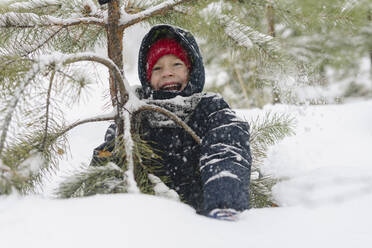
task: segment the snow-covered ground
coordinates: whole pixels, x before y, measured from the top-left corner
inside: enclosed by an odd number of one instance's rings
[[[136,194],[100,195],[78,199],[58,200],[51,197],[51,193],[66,172],[82,163],[88,163],[91,157],[93,148],[101,144],[108,123],[89,123],[74,129],[69,133],[71,154],[60,163],[61,172],[47,178],[44,195],[23,197],[15,195],[0,198],[0,248],[69,248],[80,247],[98,248],[111,247],[139,248],[146,247],[155,248],[180,247],[193,248],[203,247],[294,248],[321,247],[334,248],[370,248],[372,243],[371,215],[372,196],[372,100],[360,100],[339,105],[299,106],[283,105],[267,106],[263,109],[238,110],[239,115],[248,120],[269,111],[273,112],[290,113],[296,120],[296,134],[271,147],[263,168],[264,172],[282,179],[274,188],[274,196],[281,206],[277,208],[253,209],[243,212],[237,222],[220,221],[197,215],[192,208],[182,203],[158,197]],[[129,29],[125,36],[125,62],[129,82],[139,83],[135,72],[139,44],[146,30]],[[94,116],[109,110],[102,107],[103,96],[109,94],[105,84],[96,86],[89,98],[94,100],[86,104],[84,109],[72,109],[67,118],[69,122]],[[300,89],[300,97],[305,98],[317,96],[330,99],[340,94],[339,89],[332,89],[325,92],[314,87],[313,91]],[[97,81],[106,82],[108,73],[100,71],[92,75]],[[105,56],[106,48],[96,52]],[[0,5],[10,1],[0,0]]]
[[[54,247],[87,247],[91,248],[98,247],[215,247],[286,247],[329,247],[346,248],[369,247],[372,243],[372,231],[370,227],[372,220],[371,208],[372,204],[372,100],[336,105],[308,106],[295,106],[285,105],[267,106],[262,110],[255,109],[236,111],[247,120],[267,111],[289,113],[297,119],[296,135],[288,137],[278,144],[270,148],[268,157],[263,168],[265,172],[284,179],[274,187],[274,196],[282,206],[277,208],[253,209],[243,212],[238,222],[228,222],[211,219],[195,214],[194,210],[185,204],[162,198],[152,196],[133,194],[99,195],[80,199],[59,200],[51,199],[48,195],[24,197],[14,196],[0,198],[0,247],[8,248],[19,247]],[[104,132],[108,124],[96,123],[78,127],[70,133],[72,157],[61,164],[61,168],[72,167],[79,161],[88,162],[93,148],[102,141]],[[51,189],[58,178],[49,182]]]

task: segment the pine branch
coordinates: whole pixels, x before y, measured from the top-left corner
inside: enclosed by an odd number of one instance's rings
[[[223,26],[225,26],[225,33],[239,45],[249,49],[253,48],[254,43],[256,45],[268,54],[272,51],[276,51],[279,50],[279,45],[275,42],[273,37],[269,35],[264,34],[257,31],[248,26],[242,24],[238,21],[236,17],[226,16],[223,15],[220,19]]]
[[[21,193],[27,193],[33,190],[33,189],[37,184],[41,185],[41,179],[44,174],[55,168],[57,164],[54,158],[55,155],[62,155],[64,146],[63,139],[58,140],[52,135],[48,135],[46,146],[47,149],[42,150],[40,149],[44,134],[40,131],[36,130],[37,131],[30,134],[24,133],[21,139],[16,138],[12,139],[12,144],[9,144],[3,154],[1,162],[2,162],[11,170],[5,175],[4,182],[0,182],[6,190],[6,193],[0,188],[0,193],[10,194],[13,189]]]
[[[0,139],[0,155],[1,157],[4,148],[5,142],[8,132],[9,127],[14,113],[16,111],[14,111],[21,97],[29,83],[36,77],[36,75],[40,70],[40,68],[38,68],[29,76],[23,81],[20,84],[16,90],[15,94],[14,95],[10,101],[7,107],[7,110],[5,114],[4,123],[1,128],[0,130],[2,131]]]
[[[168,0],[149,9],[140,12],[135,14],[130,15],[126,13],[125,9],[122,10],[123,14],[122,15],[126,17],[120,26],[123,30],[124,29],[131,26],[135,24],[146,20],[154,16],[163,14],[168,11],[171,10],[178,5],[193,1],[194,0]]]
[[[127,92],[124,85],[124,81],[120,71],[114,63],[110,60],[105,58],[99,57],[94,54],[78,54],[74,55],[66,55],[61,58],[56,59],[53,55],[46,64],[41,64],[28,75],[24,81],[20,82],[20,84],[17,88],[15,93],[11,100],[8,104],[7,108],[7,112],[5,114],[4,123],[0,129],[2,132],[0,138],[0,154],[2,153],[7,135],[8,129],[11,122],[14,111],[23,93],[28,85],[35,77],[41,70],[46,70],[44,69],[49,67],[47,66],[54,65],[54,67],[56,62],[64,65],[82,61],[92,61],[100,63],[108,67],[112,71],[114,72],[118,79],[119,84],[121,92],[124,96],[128,96]],[[69,128],[67,131],[75,126]],[[74,126],[79,125],[78,123]],[[83,122],[79,123],[82,124]]]
[[[19,78],[19,74],[23,74],[28,72],[30,69],[32,61],[28,58],[22,58],[19,56],[0,56],[0,68],[1,74],[0,74],[5,80],[5,78],[9,78],[12,82],[17,81],[17,78]],[[17,64],[13,63],[17,62]]]
[[[20,56],[26,57],[44,47],[50,46],[51,40],[52,42],[64,27],[58,28],[49,28],[42,31],[37,29],[27,29],[13,30],[15,29],[5,30],[0,28],[0,45],[1,43],[0,54],[7,55],[16,54]]]
[[[73,174],[68,176],[59,186],[56,192],[57,197],[66,198],[88,196],[93,195],[99,193],[127,193],[127,179],[123,177],[124,173],[123,169],[119,168],[116,164],[112,163],[108,163],[107,165],[94,167],[95,166],[90,166],[87,168],[81,168],[79,172]]]
[[[284,114],[273,114],[269,112],[263,117],[258,117],[253,121],[250,122],[251,128],[251,135],[250,140],[252,157],[253,157],[251,172],[251,188],[250,193],[252,201],[252,207],[256,208],[261,207],[276,206],[275,202],[272,200],[271,191],[272,187],[276,184],[277,180],[269,175],[263,175],[261,171],[260,166],[267,154],[268,146],[276,143],[285,137],[293,134],[293,119]]]
[[[22,187],[29,178],[19,174],[18,172],[5,165],[2,164],[0,159],[0,196],[5,194],[6,195],[10,194],[15,190],[19,191],[20,193]]]
[[[294,120],[285,114],[274,114],[267,112],[263,120],[260,121],[260,117],[253,121],[251,126],[252,130],[251,137],[251,142],[255,144],[269,145],[273,145],[279,140],[284,138],[285,136],[293,134],[292,124]]]
[[[55,26],[64,28],[79,25],[91,25],[91,24],[100,26],[104,27],[106,25],[102,19],[94,17],[67,18],[66,19],[50,16],[44,15],[46,16],[41,16],[31,13],[24,13],[8,12],[0,15],[0,28],[16,28],[20,29],[42,27],[53,27]]]
[[[251,208],[255,208],[274,207],[278,206],[275,202],[272,197],[272,187],[276,184],[278,180],[269,176],[263,176],[265,177],[253,178],[251,181],[250,200],[251,198]]]
[[[128,87],[124,86],[126,85],[125,78],[123,78],[122,73],[122,72],[111,60],[100,57],[93,55],[89,55],[85,56],[83,55],[80,57],[73,56],[71,59],[66,60],[66,63],[72,63],[82,61],[92,61],[100,63],[104,65],[110,69],[114,74],[115,76],[115,82],[117,79],[120,95],[123,99],[123,102],[119,102],[119,105],[124,104],[127,100],[129,98]]]
[[[92,87],[96,84],[96,79],[85,69],[84,65],[80,68],[76,66],[72,67],[65,68],[68,70],[56,69],[56,90],[59,96],[63,97],[63,99],[61,99],[66,106],[72,106],[78,104],[82,101],[85,102],[86,98],[89,98],[89,92]],[[87,94],[83,95],[85,88]],[[63,95],[71,96],[68,98],[64,97]]]
[[[122,193],[133,192],[130,187],[133,182],[129,179],[128,170],[128,163],[122,162],[126,156],[126,148],[123,139],[116,138],[115,144],[115,148],[111,157],[103,158],[99,162],[93,163],[87,168],[80,167],[78,171],[69,173],[65,180],[60,184],[56,192],[56,196],[64,198],[86,196],[99,193],[103,194],[116,193]],[[151,174],[157,170],[161,169],[161,165],[156,160],[161,159],[158,155],[152,151],[151,147],[144,141],[139,138],[136,134],[133,138],[134,144],[132,151],[134,155],[133,157],[134,167],[132,171],[135,180],[139,190],[143,193],[152,195],[157,193],[171,195],[164,190],[166,186],[158,181],[156,182]],[[160,178],[162,182],[168,182],[166,177]],[[143,159],[146,159],[147,165],[143,165]],[[117,164],[123,165],[121,168]],[[133,181],[133,175],[131,176]]]
[[[49,37],[42,42],[40,43],[34,48],[22,55],[22,57],[26,57],[31,54],[35,52],[50,42],[64,27],[60,27],[57,31],[53,32]]]
[[[285,137],[289,135],[294,135],[293,126],[294,120],[287,115],[283,114],[273,114],[269,112],[261,120],[258,116],[256,120],[250,122],[251,124],[251,138],[250,136],[251,149],[254,159],[253,167],[255,167],[261,176],[261,174],[259,171],[259,165],[264,161],[262,160],[266,157],[266,153],[269,145],[273,145]]]

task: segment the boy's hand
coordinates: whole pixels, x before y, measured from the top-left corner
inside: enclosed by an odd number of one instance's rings
[[[101,151],[98,151],[98,156],[99,158],[103,158],[112,156],[112,153],[108,151],[103,150],[99,150]]]

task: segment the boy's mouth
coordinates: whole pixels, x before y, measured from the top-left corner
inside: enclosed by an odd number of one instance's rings
[[[182,84],[178,83],[177,83],[171,82],[173,83],[167,83],[160,88],[160,90],[165,91],[180,91],[182,87]]]

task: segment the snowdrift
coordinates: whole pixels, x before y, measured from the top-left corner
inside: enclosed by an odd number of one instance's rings
[[[32,196],[26,197],[14,196],[0,197],[0,246],[8,248],[19,247],[51,247],[55,248],[78,247],[188,247],[303,247],[369,247],[372,242],[371,220],[370,207],[372,203],[372,159],[370,152],[372,145],[372,100],[338,105],[310,106],[295,106],[283,105],[267,106],[262,110],[238,110],[239,115],[248,120],[267,111],[289,113],[297,119],[296,135],[288,137],[278,144],[270,148],[268,157],[263,167],[264,172],[282,179],[274,188],[274,196],[282,206],[278,208],[254,209],[243,212],[237,222],[220,221],[197,215],[193,209],[180,202],[152,196],[134,194],[100,195],[85,198],[62,200],[52,199],[49,194],[58,181],[62,173],[51,180],[44,196]],[[74,131],[80,135],[71,134],[71,143],[72,157],[61,164],[61,168],[70,167],[77,161],[88,161],[93,147],[101,142],[107,125],[93,124],[89,127],[82,127]]]

